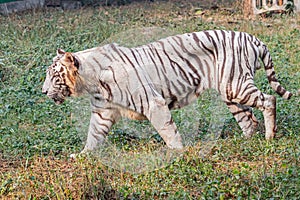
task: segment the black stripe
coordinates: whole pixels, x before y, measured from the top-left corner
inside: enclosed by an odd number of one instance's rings
[[[135,66],[128,56],[127,55],[127,54],[120,49],[120,51],[128,61],[130,63],[136,74],[136,76],[141,84],[141,86],[143,89],[145,93],[146,101],[147,99],[148,108],[149,106],[149,101],[147,91],[142,80],[141,79],[141,78]]]
[[[99,61],[95,59],[97,58],[93,57],[92,60],[96,62],[99,67],[101,68],[101,64],[98,62]]]
[[[101,119],[105,121],[110,121],[113,125],[115,122],[113,119],[109,118],[107,118],[103,117],[101,113],[96,112],[92,111],[92,113],[97,114]]]
[[[123,62],[124,64],[125,62],[125,61],[123,57],[122,58],[122,53],[121,55],[118,49],[117,49],[115,45],[112,44],[111,46],[113,51],[116,53],[117,53],[117,54],[121,59]]]
[[[102,132],[103,134],[108,135],[109,132],[100,127],[101,134]]]
[[[157,49],[157,48],[154,47],[153,49],[155,50],[156,55],[159,59],[161,64],[161,66],[165,74],[167,74],[166,69],[163,62],[162,58],[161,58],[159,53]]]
[[[108,100],[112,101],[111,100],[113,99],[113,95],[111,89],[109,85],[101,80],[99,80],[100,85],[108,92]]]
[[[251,95],[253,93],[258,91],[258,89],[254,84],[250,84],[250,82],[245,89],[241,92],[239,94],[240,96]]]
[[[212,55],[214,60],[215,60],[215,58],[214,51],[205,46],[203,42],[201,41],[200,40],[197,35],[196,33],[192,33],[193,37],[193,38],[196,42],[197,45],[202,51],[203,47],[206,51],[203,51],[209,58],[211,54]],[[208,53],[206,52],[207,50],[210,54],[206,54]],[[201,43],[201,47],[200,45]]]
[[[252,105],[250,106],[252,107],[256,107],[257,105],[258,96],[256,96],[254,100]]]
[[[201,76],[199,75],[198,72],[191,62],[187,59],[183,57],[183,55],[178,51],[177,51],[175,47],[171,44],[172,47],[175,52],[178,56],[180,58],[185,62],[194,73],[195,74],[199,77],[198,78]],[[180,65],[177,66],[182,70],[182,71],[185,75],[186,74],[185,69],[184,71]],[[191,76],[192,79],[195,77]],[[165,50],[164,53],[166,54]]]
[[[206,35],[207,39],[211,42],[214,47],[214,50],[215,51],[210,50],[213,55],[214,55],[214,52],[216,53],[216,57],[218,58],[218,50],[217,52],[218,47],[214,39],[210,34],[210,32],[206,31],[202,32]],[[221,31],[221,33],[225,35],[224,31]]]
[[[162,81],[161,77],[160,72],[156,63],[156,62],[153,57],[154,55],[153,50],[152,52],[152,48],[149,47],[147,53],[143,47],[143,51],[144,51],[146,55],[148,54],[152,62],[153,65],[154,63],[154,66],[160,81]],[[150,51],[152,54],[153,55],[150,55]]]
[[[99,127],[100,126],[104,127],[109,130],[110,128],[111,127],[107,125],[102,123],[99,123]],[[103,129],[103,128],[102,127],[102,129]]]
[[[278,82],[278,80],[277,80],[275,75],[275,71],[272,71],[270,75],[267,76],[269,82]]]
[[[238,123],[243,122],[244,118],[248,117],[247,118],[246,122],[247,121],[249,121],[250,117],[249,116],[245,114],[244,116],[237,121]]]
[[[141,108],[140,113],[143,114],[144,114],[144,110],[142,97],[140,94],[140,103],[141,107],[140,110]]]
[[[217,83],[219,84],[217,85],[222,85],[221,84],[223,81],[224,72],[226,67],[226,59],[227,61],[226,53],[227,49],[226,51],[226,44],[224,44],[224,39],[222,42],[223,52],[223,56],[221,70],[221,75],[220,79]],[[219,89],[220,86],[218,86]]]
[[[188,54],[189,58],[194,58],[198,64],[199,65],[198,67],[200,70],[204,78],[205,76],[205,74],[203,69],[203,65],[201,59],[195,54],[190,52],[185,46],[183,41],[181,37],[177,36],[176,38],[179,40],[180,44],[179,44],[182,50]],[[199,78],[198,70],[196,70],[196,74],[198,75]],[[171,44],[173,48],[174,48],[172,44]],[[189,48],[191,46],[190,44]],[[175,39],[174,41],[176,41]]]
[[[123,99],[123,93],[121,88],[118,83],[116,79],[115,73],[112,67],[111,66],[107,67],[112,71],[113,77],[113,79],[118,88],[120,92],[121,97],[120,101],[124,100]]]
[[[137,59],[135,52],[133,52],[133,49],[129,49],[135,60],[138,65],[141,66]],[[130,59],[126,56],[126,57],[128,60]],[[129,62],[133,65],[131,62],[131,61]]]
[[[191,82],[189,80],[187,75],[185,71],[177,62],[173,61],[175,63],[176,63],[179,70],[179,72],[185,81],[189,84],[191,84]],[[164,43],[160,41],[158,41],[162,47],[163,51],[164,54],[168,57],[170,61],[172,61],[169,57],[166,51],[165,50]],[[181,58],[180,54],[178,54],[179,53],[175,51],[179,57]],[[175,50],[173,46],[171,47]],[[173,70],[174,72],[174,67]]]

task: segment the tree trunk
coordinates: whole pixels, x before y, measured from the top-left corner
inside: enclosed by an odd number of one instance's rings
[[[300,0],[294,0],[294,5],[296,8],[296,12],[299,13],[300,13]]]
[[[248,17],[253,16],[253,11],[252,0],[243,0],[243,13],[245,17]]]

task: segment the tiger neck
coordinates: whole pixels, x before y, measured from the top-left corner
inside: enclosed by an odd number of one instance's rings
[[[92,95],[96,93],[100,93],[103,95],[101,91],[102,91],[100,86],[99,88],[99,80],[101,79],[101,75],[103,70],[101,64],[104,60],[101,51],[100,47],[90,49],[75,53],[74,54],[79,64],[78,70],[78,74],[76,78],[75,91],[78,95],[79,95],[86,92]]]

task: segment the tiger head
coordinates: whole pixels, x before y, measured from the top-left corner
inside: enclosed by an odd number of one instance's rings
[[[78,61],[71,53],[58,49],[57,52],[57,56],[53,60],[53,64],[48,67],[45,81],[42,89],[42,93],[46,94],[49,98],[53,99],[56,104],[60,104],[64,102],[67,96],[75,95],[76,91],[75,90],[75,86],[78,74],[78,69],[79,65]]]

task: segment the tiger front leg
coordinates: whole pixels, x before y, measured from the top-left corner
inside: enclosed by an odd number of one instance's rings
[[[97,109],[96,111],[92,111],[91,116],[90,122],[87,139],[84,149],[80,152],[80,154],[84,154],[92,151],[96,149],[99,145],[103,144],[108,133],[113,124],[119,119],[119,112],[114,110],[108,109]],[[71,154],[70,158],[77,158],[75,157],[79,154]]]
[[[150,102],[150,110],[147,116],[147,117],[151,123],[165,142],[168,148],[173,149],[183,149],[182,139],[173,120],[169,109],[165,102],[165,100],[161,98],[154,98],[154,100]]]

